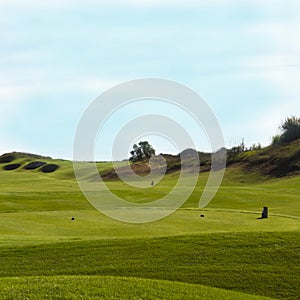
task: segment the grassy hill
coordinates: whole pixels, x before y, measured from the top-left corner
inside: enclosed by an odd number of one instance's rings
[[[266,147],[262,149],[245,151],[240,153],[232,154],[229,150],[227,157],[227,168],[240,166],[245,173],[257,172],[272,177],[280,177],[300,174],[300,138],[290,143]],[[54,172],[61,166],[67,167],[69,170],[64,169],[66,177],[74,177],[73,171],[70,169],[71,165],[67,162],[63,160],[53,160],[49,157],[40,156],[40,155],[16,152],[3,154],[0,158],[0,167],[8,171],[24,169],[28,168],[30,170],[37,169],[42,172],[49,173]],[[181,168],[181,162],[180,155],[174,155],[162,154],[166,162],[167,166],[166,174],[179,172]],[[111,163],[98,163],[99,172],[104,180],[110,180],[119,179],[116,171]],[[198,152],[200,164],[201,172],[205,172],[210,170],[211,158],[211,153]],[[137,162],[131,165],[132,170],[137,174],[141,176],[146,175],[150,173],[150,168],[149,164],[141,162]],[[118,171],[122,173],[122,170],[127,168],[120,167]],[[192,151],[188,149],[183,152]]]
[[[19,153],[12,153],[0,156],[0,299],[68,298],[73,299],[81,297],[88,299],[98,298],[149,299],[161,298],[168,299],[261,299],[268,297],[279,299],[296,299],[300,293],[299,285],[300,215],[300,178],[298,174],[299,158],[299,140],[285,146],[241,153],[229,162],[222,185],[212,202],[203,211],[197,207],[209,172],[201,172],[195,190],[180,209],[170,216],[159,221],[146,224],[129,224],[112,220],[93,208],[80,191],[74,176],[72,162],[64,160],[54,160],[48,157]],[[106,176],[106,184],[112,192],[130,202],[147,202],[161,197],[169,192],[176,185],[180,163],[177,156],[167,156],[168,172],[162,181],[153,187],[138,189],[124,183],[113,175],[111,162],[96,163],[100,172]],[[263,205],[269,207],[271,217],[263,220],[259,219]],[[48,173],[42,172],[42,168],[49,165],[57,165],[58,169]],[[15,170],[6,170],[2,167],[13,164],[20,164]],[[139,174],[144,175],[146,166],[141,163]],[[93,185],[97,184],[88,174],[85,179]],[[282,163],[285,171],[279,174],[272,170],[279,170]],[[209,158],[202,161],[204,167],[209,165]],[[31,164],[31,168],[24,168],[35,161],[43,164]],[[264,167],[269,166],[268,172]]]
[[[300,174],[300,138],[290,143],[284,144],[279,144],[275,146],[269,146],[262,149],[250,150],[239,153],[233,154],[228,151],[227,160],[227,168],[239,166],[247,173],[258,172],[264,175],[272,177],[278,177],[291,176]],[[167,164],[167,174],[180,171],[181,167],[181,162],[180,155],[169,155],[163,154]],[[210,170],[211,160],[211,154],[209,153],[198,152],[201,172],[206,172]],[[146,175],[150,173],[150,169],[149,165],[141,162],[132,164],[132,168],[135,173],[139,175]],[[102,174],[104,180],[118,179],[118,177],[115,170],[111,169]],[[120,172],[122,173],[122,168],[120,168]]]
[[[295,175],[300,174],[300,138],[290,143],[283,144],[279,144],[274,146],[269,146],[260,150],[256,150],[248,151],[240,153],[235,156],[228,158],[228,165],[236,164],[240,164],[243,166],[244,170],[249,172],[254,171],[258,171],[265,175],[269,175],[273,177],[279,177]]]

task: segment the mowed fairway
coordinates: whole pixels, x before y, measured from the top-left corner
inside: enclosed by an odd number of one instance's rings
[[[269,179],[255,173],[245,174],[238,168],[228,168],[223,184],[213,201],[202,211],[197,206],[208,174],[201,173],[198,186],[183,206],[172,215],[160,221],[139,225],[123,223],[111,219],[94,209],[81,193],[73,176],[72,165],[69,161],[55,161],[61,166],[55,173],[43,174],[37,170],[27,171],[20,169],[13,171],[0,170],[0,277],[0,297],[4,299],[73,298],[87,298],[156,299],[264,299],[263,296],[280,299],[297,299],[300,292],[299,284],[300,212],[300,177]],[[119,181],[111,181],[106,183],[114,193],[134,202],[147,202],[163,196],[176,184],[177,174],[170,174],[158,185],[144,189],[136,189],[128,186]],[[270,218],[262,220],[258,219],[264,205],[269,206]],[[103,170],[110,168],[110,163],[101,163],[98,169]]]

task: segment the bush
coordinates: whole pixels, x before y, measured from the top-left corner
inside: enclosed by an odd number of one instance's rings
[[[284,122],[279,126],[279,128],[282,132],[282,134],[273,136],[272,141],[272,145],[287,143],[291,142],[299,138],[300,138],[300,118],[293,116],[286,118]]]
[[[272,145],[276,145],[280,144],[281,135],[278,134],[272,137]]]
[[[295,140],[299,138],[300,138],[300,118],[298,118],[294,116],[288,118],[281,124],[280,128],[283,132],[280,139],[282,143],[287,143]]]

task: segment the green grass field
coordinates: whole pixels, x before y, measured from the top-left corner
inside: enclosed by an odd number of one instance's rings
[[[128,299],[263,299],[267,297],[278,299],[298,299],[300,292],[299,282],[300,264],[299,252],[300,244],[300,176],[271,179],[254,172],[246,173],[236,166],[228,168],[222,185],[214,200],[202,211],[197,206],[207,177],[207,173],[201,173],[197,187],[184,205],[169,217],[149,224],[129,224],[110,219],[94,209],[81,193],[74,178],[71,161],[47,160],[61,166],[55,173],[44,174],[38,170],[24,170],[4,171],[0,165],[0,299],[75,299],[79,298]],[[138,190],[115,180],[106,183],[114,193],[134,202],[147,202],[163,196],[176,184],[177,177],[174,173],[166,176],[161,183],[152,188]],[[263,205],[269,207],[270,217],[266,219],[259,219]],[[111,168],[111,163],[98,163],[99,169],[103,172]],[[18,157],[15,162],[25,163],[23,157]]]

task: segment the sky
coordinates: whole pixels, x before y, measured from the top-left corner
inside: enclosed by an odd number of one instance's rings
[[[72,159],[74,137],[79,120],[90,103],[106,90],[120,83],[134,79],[153,77],[177,81],[189,87],[201,96],[214,112],[223,131],[226,148],[239,144],[244,139],[246,146],[259,143],[265,146],[270,144],[272,136],[278,133],[278,125],[289,115],[300,115],[300,4],[298,0],[188,0],[182,1],[172,0],[115,0],[107,1],[85,0],[66,1],[0,0],[0,153],[19,151],[41,154],[58,158]],[[95,159],[100,160],[110,160],[113,140],[126,121],[148,110],[142,102],[134,107],[130,106],[116,112],[104,127],[105,131],[95,147]],[[183,112],[161,105],[151,109],[153,113],[167,113],[189,131],[198,150],[209,151],[209,145],[195,124]],[[146,136],[159,153],[173,153],[181,151],[164,138]]]

